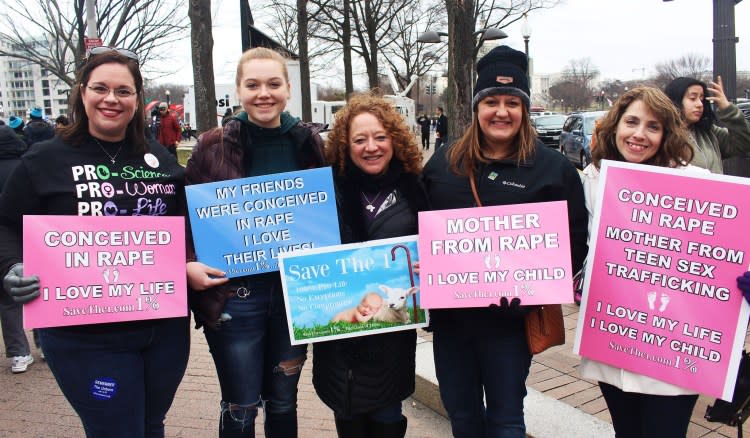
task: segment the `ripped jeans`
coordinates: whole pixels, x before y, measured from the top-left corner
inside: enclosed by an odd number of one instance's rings
[[[297,437],[297,386],[306,356],[307,345],[291,346],[280,278],[278,272],[241,278],[248,292],[243,291],[227,300],[222,321],[217,330],[204,327],[204,332],[216,367],[222,394],[220,428],[220,438],[255,437],[254,423],[260,406],[265,410],[265,437]]]

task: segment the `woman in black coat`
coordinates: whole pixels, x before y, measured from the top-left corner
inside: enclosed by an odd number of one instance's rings
[[[359,242],[417,234],[417,211],[427,209],[427,197],[419,178],[421,171],[421,153],[415,139],[400,115],[385,99],[368,94],[351,97],[346,107],[338,111],[335,126],[329,135],[326,151],[328,161],[333,167],[337,196],[342,243]],[[408,423],[401,410],[401,402],[414,392],[416,335],[415,330],[402,331],[314,344],[313,384],[321,400],[333,410],[339,437],[403,437]]]

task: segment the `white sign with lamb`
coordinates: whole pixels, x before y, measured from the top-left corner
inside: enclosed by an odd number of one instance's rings
[[[282,254],[279,261],[289,326],[291,343],[295,345],[342,338],[347,338],[424,327],[428,325],[428,313],[419,305],[419,277],[415,268],[418,262],[417,235],[397,238],[305,250]]]

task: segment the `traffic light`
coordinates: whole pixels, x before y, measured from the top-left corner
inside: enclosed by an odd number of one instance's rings
[[[425,90],[425,94],[429,95],[433,95],[436,94],[436,86],[434,85],[426,85]]]

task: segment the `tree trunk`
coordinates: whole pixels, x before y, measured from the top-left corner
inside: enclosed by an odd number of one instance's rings
[[[344,14],[344,23],[342,31],[343,47],[344,72],[345,78],[345,95],[347,100],[354,90],[353,85],[352,51],[351,44],[351,33],[350,10],[350,0],[344,0],[343,12]]]
[[[454,141],[463,134],[471,122],[472,118],[472,110],[471,105],[473,81],[474,81],[473,68],[474,61],[472,56],[475,43],[473,35],[476,23],[473,15],[474,7],[474,0],[445,0],[447,10],[449,42],[448,57],[448,83],[446,91],[446,115],[448,119],[448,136],[450,141]]]
[[[301,101],[302,113],[301,118],[305,121],[312,121],[311,110],[311,105],[309,56],[308,49],[308,29],[307,0],[297,0],[298,41],[300,70],[300,87],[302,102]]]
[[[211,0],[189,0],[189,8],[188,13],[191,24],[191,46],[193,66],[196,118],[196,129],[199,134],[217,126],[216,101],[212,54],[213,45],[211,11]],[[243,28],[243,32],[248,30]]]

